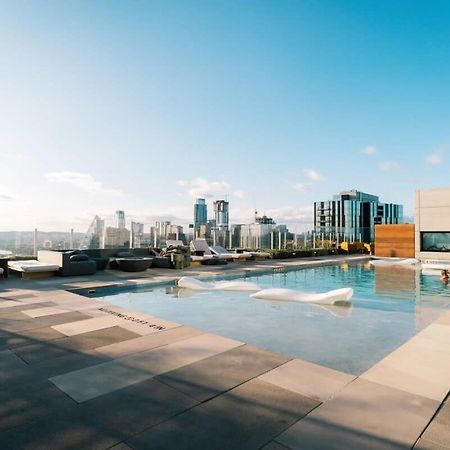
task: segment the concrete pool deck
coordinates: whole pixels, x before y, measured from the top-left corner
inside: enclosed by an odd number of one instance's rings
[[[258,348],[235,340],[217,336],[179,324],[67,292],[71,289],[93,289],[103,286],[124,286],[168,282],[183,275],[207,277],[225,273],[230,274],[334,263],[358,257],[258,262],[228,266],[190,268],[181,272],[170,270],[149,270],[142,274],[107,272],[88,277],[23,280],[11,278],[0,281],[0,449],[113,449],[118,450],[151,448],[202,449],[409,449],[450,449],[450,405],[447,400],[450,384],[450,310],[399,348],[358,377]]]

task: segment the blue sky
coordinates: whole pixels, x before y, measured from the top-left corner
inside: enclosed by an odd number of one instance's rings
[[[413,194],[415,189],[447,186],[450,143],[450,1],[363,1],[148,1],[0,1],[0,211],[0,230],[21,229],[63,230],[72,227],[83,232],[95,214],[109,218],[116,209],[124,209],[129,217],[149,223],[161,217],[187,224],[191,219],[195,195],[206,195],[211,206],[214,198],[229,198],[232,222],[250,221],[255,208],[301,231],[310,220],[313,200],[326,200],[339,191],[354,188],[379,195],[383,201],[404,203],[406,215],[413,214]]]

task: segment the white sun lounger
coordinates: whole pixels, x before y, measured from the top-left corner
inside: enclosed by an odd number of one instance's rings
[[[193,252],[203,252],[203,256],[199,257],[201,258],[205,258],[202,260],[217,258],[223,260],[229,259],[228,257],[224,257],[220,255],[216,255],[212,253],[210,249],[206,240],[204,239],[199,239],[191,241],[190,245],[192,253]],[[199,259],[193,259],[194,262],[196,260],[199,261]],[[194,255],[191,257],[193,258],[196,256]]]
[[[232,253],[227,251],[224,247],[220,246],[211,246],[209,248],[212,253],[217,256],[229,259],[234,259],[245,260],[252,257],[252,254],[248,252],[240,253]]]
[[[17,272],[24,278],[42,278],[46,277],[51,276],[60,269],[60,266],[56,264],[52,264],[44,263],[34,260],[21,260],[17,261],[8,261],[8,268],[13,271]]]

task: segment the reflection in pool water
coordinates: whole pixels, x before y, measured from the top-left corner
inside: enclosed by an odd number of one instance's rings
[[[113,290],[105,292],[106,300],[111,303],[191,326],[291,356],[301,358],[349,373],[360,374],[410,338],[438,317],[450,305],[450,287],[443,285],[438,278],[420,275],[419,270],[391,267],[372,267],[368,264],[346,264],[326,266],[252,276],[244,279],[258,284],[263,288],[279,287],[311,292],[321,292],[344,287],[351,287],[355,290],[351,305],[346,307],[285,302],[274,302],[252,299],[247,292],[213,291],[191,291],[173,286],[161,287],[146,291],[120,292],[115,295]]]

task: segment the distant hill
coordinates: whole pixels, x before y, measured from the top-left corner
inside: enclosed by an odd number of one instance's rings
[[[33,253],[34,237],[34,231],[0,231],[0,249],[13,251],[15,254],[22,255],[30,255]],[[40,249],[46,248],[53,249],[68,249],[70,246],[70,232],[62,232],[54,231],[48,232],[38,231],[37,236],[37,248]],[[77,248],[85,234],[83,233],[74,233],[74,247]]]

